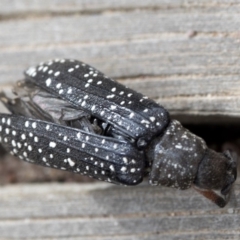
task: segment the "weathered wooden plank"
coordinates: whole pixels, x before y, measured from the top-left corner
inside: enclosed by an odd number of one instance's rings
[[[189,116],[196,115],[206,116],[211,115],[222,115],[238,117],[238,94],[239,54],[238,29],[239,23],[238,12],[239,6],[238,1],[202,1],[197,3],[193,1],[135,1],[131,2],[103,1],[103,5],[93,0],[88,2],[84,1],[68,2],[67,4],[61,1],[57,5],[54,1],[41,4],[35,1],[22,0],[13,4],[12,13],[9,9],[7,2],[3,2],[2,11],[11,15],[22,11],[27,16],[17,21],[2,21],[0,25],[1,29],[0,36],[0,73],[2,86],[22,77],[22,70],[28,66],[53,57],[70,57],[83,60],[95,66],[110,76],[118,79],[127,78],[132,79],[123,82],[155,99],[168,108],[174,116],[185,115],[183,121],[193,121]],[[96,11],[103,11],[116,8],[116,11],[109,11],[102,14],[87,14],[65,15],[60,12],[64,8],[66,12],[74,8],[78,11],[82,9],[99,9]],[[29,12],[42,11],[47,8],[51,11],[59,11],[59,15],[40,15],[33,19]],[[141,11],[125,11],[133,6],[143,7]],[[189,33],[193,30],[197,31],[197,35],[193,39]],[[152,6],[158,6],[154,10]],[[144,80],[141,76],[147,76]]]
[[[171,189],[145,186],[133,187],[128,188],[99,183],[91,185],[81,185],[73,184],[63,185],[59,184],[45,185],[19,185],[0,188],[1,193],[0,210],[0,238],[17,239],[21,239],[36,238],[40,239],[51,238],[78,237],[84,239],[85,236],[91,239],[123,239],[156,239],[162,236],[162,239],[177,239],[177,235],[181,239],[190,239],[203,233],[210,238],[216,235],[223,240],[227,233],[238,237],[239,221],[238,209],[240,192],[237,190],[234,197],[228,207],[221,209],[218,208],[204,199],[192,190],[182,192]]]
[[[186,15],[186,11],[175,12],[171,14],[167,13],[161,13],[161,11],[152,11],[136,12],[110,13],[102,15],[89,15],[54,17],[37,18],[30,21],[23,19],[16,21],[6,21],[0,22],[0,26],[1,30],[0,35],[0,47],[21,46],[30,46],[51,44],[49,45],[76,42],[114,41],[124,39],[143,39],[147,37],[153,37],[163,33],[181,33],[195,30],[205,33],[220,32],[230,33],[234,32],[238,33],[238,28],[240,20],[238,17],[238,12],[234,13],[229,10],[229,12],[200,12],[198,13],[189,11]],[[237,9],[233,8],[234,12]]]
[[[189,39],[186,33],[175,36],[163,37],[141,40],[115,42],[111,42],[107,44],[83,44],[79,43],[62,46],[55,46],[54,49],[46,47],[38,47],[34,48],[24,47],[20,48],[15,51],[8,49],[3,49],[0,54],[1,63],[0,67],[1,81],[3,83],[15,80],[21,77],[23,69],[31,65],[37,64],[41,61],[57,57],[69,57],[85,61],[93,65],[109,75],[116,78],[140,76],[142,75],[153,76],[190,75],[189,80],[195,80],[194,75],[232,75],[239,74],[239,58],[238,53],[239,43],[237,38],[233,35],[226,38],[212,36],[200,36],[195,39]]]
[[[57,57],[69,57],[86,61],[117,80],[153,98],[170,110],[171,114],[186,123],[207,121],[218,122],[222,119],[228,123],[232,120],[239,120],[239,85],[239,22],[240,0],[204,0],[198,1],[172,0],[101,0],[38,1],[26,0],[2,0],[0,11],[0,88],[8,88],[11,83],[21,78],[23,69],[44,60]],[[145,185],[132,188],[126,188],[104,184],[88,185],[62,184],[48,184],[44,185],[21,185],[0,187],[0,239],[87,239],[92,240],[129,239],[133,240],[146,239],[150,240],[165,239],[239,239],[239,184],[236,185],[236,192],[229,205],[223,209],[219,209],[191,190],[182,192],[171,189],[150,187]]]
[[[104,0],[100,1],[96,0],[71,0],[67,1],[61,0],[51,0],[53,1],[42,0],[41,2],[37,1],[25,0],[12,0],[10,5],[8,0],[1,0],[1,5],[0,12],[3,16],[8,15],[12,16],[17,15],[23,16],[20,14],[39,13],[45,14],[48,13],[67,13],[72,12],[89,13],[93,12],[93,13],[112,10],[119,11],[125,11],[129,10],[158,8],[159,9],[164,10],[184,8],[195,8],[199,9],[204,8],[215,8],[219,9],[229,7],[229,6],[239,4],[239,0],[219,0],[213,1],[203,0],[199,1],[187,0],[189,1],[181,0],[177,0],[173,1],[169,0],[134,0],[130,1],[126,0],[119,1],[115,0]]]

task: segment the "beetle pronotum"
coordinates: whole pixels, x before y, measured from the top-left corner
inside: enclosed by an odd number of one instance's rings
[[[220,153],[208,149],[204,141],[184,128],[178,121],[170,119],[168,112],[161,106],[141,94],[130,89],[105,76],[93,67],[76,60],[56,59],[41,64],[35,67],[30,67],[25,73],[25,79],[17,83],[13,90],[17,97],[11,99],[1,92],[1,100],[12,114],[0,114],[0,139],[3,146],[12,154],[29,162],[82,174],[101,180],[111,182],[116,184],[133,185],[139,184],[147,174],[151,185],[160,185],[182,189],[186,189],[192,186],[199,192],[221,207],[226,205],[231,187],[237,177],[236,162],[228,152]],[[214,192],[219,190],[221,194]]]

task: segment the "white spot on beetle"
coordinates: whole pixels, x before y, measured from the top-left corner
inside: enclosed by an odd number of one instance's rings
[[[13,147],[16,147],[16,143],[15,140],[12,140],[11,142]]]
[[[33,122],[32,124],[32,128],[34,128],[35,129],[37,125],[36,122]]]
[[[112,109],[110,110],[115,110],[117,107],[113,105],[112,104],[110,108]]]
[[[58,71],[56,72],[55,72],[54,76],[56,76],[56,77],[60,75],[60,72]]]
[[[116,96],[113,94],[109,95],[108,94],[106,98],[108,99],[113,98]]]
[[[38,142],[39,140],[37,136],[34,137],[34,142]]]
[[[25,72],[29,75],[32,76],[32,73],[33,75],[36,71],[36,68],[35,67],[31,67]]]
[[[29,121],[26,121],[25,123],[25,127],[29,127]]]
[[[117,91],[116,90],[116,87],[115,87],[110,90],[113,92]]]
[[[175,144],[175,148],[180,149],[182,149],[182,146],[179,142],[176,146]]]
[[[30,144],[28,147],[29,152],[30,151],[32,151],[32,146]]]
[[[133,173],[137,170],[134,168],[133,168],[129,170],[131,171],[129,172]]]
[[[125,166],[121,168],[122,173],[123,172],[126,172],[127,168]]]
[[[149,119],[153,122],[155,121],[155,117],[151,116]]]
[[[97,84],[97,85],[101,85],[102,83],[102,81],[98,81]]]
[[[70,94],[72,93],[72,89],[73,88],[69,87],[67,93]]]
[[[73,72],[74,70],[74,68],[70,68],[69,70],[68,68],[68,72]]]
[[[57,87],[58,89],[62,87],[60,86],[63,84],[59,83],[56,85],[56,89]]]
[[[133,118],[135,114],[133,113],[132,113],[128,116],[131,118]]]
[[[75,162],[70,159],[72,158],[69,158],[67,159],[69,164],[71,167],[75,166]]]
[[[21,137],[24,141],[26,139],[26,135],[24,134],[22,134]]]
[[[51,84],[51,80],[52,82],[51,78],[48,78],[46,81],[46,86],[50,86]]]
[[[49,145],[51,148],[55,148],[56,147],[56,143],[54,142],[50,142]]]
[[[109,169],[112,171],[115,171],[115,169],[113,165],[110,165]]]

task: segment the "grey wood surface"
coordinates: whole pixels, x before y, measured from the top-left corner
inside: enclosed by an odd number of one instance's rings
[[[144,184],[137,187],[125,187],[115,186],[105,183],[99,183],[95,184],[67,184],[25,185],[6,187],[1,189],[0,214],[0,239],[99,239],[103,240],[112,239],[128,239],[135,240],[142,239],[146,240],[169,239],[239,239],[239,223],[240,219],[239,210],[240,193],[237,189],[229,204],[225,209],[220,209],[200,196],[192,190],[182,191],[171,189],[156,187],[150,187]]]
[[[170,110],[171,115],[187,123],[199,122],[197,116],[202,116],[212,122],[218,122],[220,115],[225,122],[231,119],[239,120],[239,68],[239,49],[240,1],[228,0],[193,1],[177,0],[139,1],[93,0],[65,1],[61,0],[47,1],[13,0],[10,5],[8,0],[1,0],[0,17],[0,78],[1,88],[7,87],[17,80],[22,78],[22,71],[31,65],[35,65],[44,60],[59,57],[74,58],[82,60],[93,65],[108,75],[150,96]]]
[[[240,0],[234,0],[173,0],[71,0],[67,1],[61,0],[0,0],[0,89],[9,90],[13,82],[22,78],[23,70],[44,60],[55,58],[75,58],[91,64],[108,75],[154,99],[168,109],[173,117],[180,119],[185,123],[220,122],[238,122],[240,118],[240,67],[240,34],[239,30],[240,22]],[[240,193],[238,183],[236,187],[236,191],[229,205],[223,209],[218,208],[204,199],[192,190],[182,192],[171,189],[150,187],[144,184],[134,188],[126,188],[103,184],[82,185],[84,184],[64,184],[49,184],[4,186],[0,187],[0,239],[72,239],[105,240],[116,239],[120,240],[191,239],[240,239],[239,197]]]

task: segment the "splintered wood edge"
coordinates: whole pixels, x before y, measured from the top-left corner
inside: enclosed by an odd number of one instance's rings
[[[115,186],[105,183],[97,183],[95,184],[65,184],[17,185],[2,187],[0,189],[1,196],[0,207],[0,238],[15,239],[27,239],[32,238],[37,239],[56,238],[73,237],[92,239],[159,239],[160,236],[166,239],[188,239],[192,236],[208,236],[208,238],[215,236],[222,238],[232,235],[238,235],[240,217],[239,212],[240,191],[236,190],[230,203],[225,208],[221,209],[202,197],[193,190],[179,191],[174,189],[159,187],[152,187],[144,183],[142,185],[134,187],[127,187]]]

